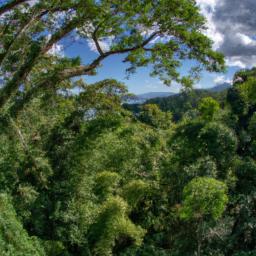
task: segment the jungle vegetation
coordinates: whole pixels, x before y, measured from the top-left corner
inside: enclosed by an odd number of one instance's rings
[[[211,256],[256,256],[256,90],[256,69],[242,70],[235,75],[233,86],[220,101],[209,96],[200,98],[197,104],[180,112],[179,118],[174,118],[172,111],[162,109],[156,104],[144,104],[136,115],[123,107],[122,98],[130,96],[124,84],[110,78],[93,84],[86,83],[86,76],[96,75],[104,59],[120,53],[131,66],[127,71],[131,75],[137,68],[148,66],[152,69],[152,75],[157,76],[168,85],[173,81],[181,83],[186,89],[191,91],[193,81],[197,79],[202,68],[214,72],[224,71],[225,65],[223,55],[212,50],[212,42],[202,32],[206,24],[194,0],[136,0],[132,1],[114,0],[40,0],[36,1],[11,0],[0,2],[0,70],[1,76],[0,105],[0,251],[2,256],[95,256],[127,255],[154,256]],[[78,37],[82,40],[92,40],[98,52],[98,57],[85,64],[79,57],[73,58],[52,54],[51,49],[63,39]],[[192,60],[196,64],[188,75],[182,76],[178,72],[183,60]],[[103,49],[100,42],[108,37],[112,38],[109,49]],[[78,88],[80,93],[74,93]]]

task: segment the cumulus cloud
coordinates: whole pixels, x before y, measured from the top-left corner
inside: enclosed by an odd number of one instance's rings
[[[214,21],[214,15],[216,7],[218,0],[197,0],[198,5],[199,4],[201,11],[202,15],[203,14],[207,21],[207,27],[206,31],[204,31],[206,35],[213,39],[214,45],[213,44],[214,49],[218,49],[221,45],[222,44],[224,39],[223,35],[219,32]]]
[[[256,4],[256,0],[197,0],[197,1],[201,8],[202,12],[207,18],[209,28],[206,32],[207,35],[211,37],[215,44],[215,48],[225,54],[227,63],[230,66],[236,66],[242,68],[255,66],[256,62],[256,15],[255,17]]]
[[[214,41],[214,49],[222,52],[225,56],[227,65],[242,68],[249,68],[256,65],[256,17],[255,13],[256,7],[256,0],[197,0],[197,2],[200,7],[202,14],[207,18],[207,28],[204,32]],[[100,45],[104,50],[108,50],[111,43],[111,39],[105,39],[100,41]],[[97,50],[93,41],[89,40],[88,42],[90,49],[96,52]],[[146,30],[146,31],[142,29],[144,34],[151,32]]]
[[[63,57],[65,56],[64,51],[64,46],[62,44],[58,43],[54,44],[50,50],[49,49],[48,54],[56,56]]]
[[[214,79],[214,83],[217,85],[218,85],[226,83],[232,83],[232,80],[228,78],[223,75],[219,76],[218,76]]]

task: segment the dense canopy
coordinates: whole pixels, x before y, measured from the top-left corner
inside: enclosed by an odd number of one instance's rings
[[[0,5],[0,235],[0,255],[69,256],[129,256],[201,256],[251,256],[256,254],[256,220],[255,216],[256,172],[256,97],[256,69],[238,71],[235,76],[233,86],[221,94],[195,91],[191,89],[192,81],[196,80],[201,70],[224,71],[224,60],[221,54],[212,50],[212,42],[204,35],[205,23],[195,0],[106,0],[102,1],[86,0],[3,0]],[[186,86],[186,91],[172,98],[152,100],[135,108],[124,108],[123,102],[130,96],[125,85],[111,78],[91,84],[86,81],[86,76],[96,75],[105,58],[122,53],[124,61],[129,63],[128,73],[132,74],[137,68],[147,66],[151,69],[152,75],[160,77],[165,83],[178,82]],[[81,57],[70,58],[55,51],[60,44],[66,45],[77,42],[92,45],[97,54],[94,60],[82,61]],[[185,60],[193,64],[190,74],[178,73]]]

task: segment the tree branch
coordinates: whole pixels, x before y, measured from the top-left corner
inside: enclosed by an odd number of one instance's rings
[[[92,35],[92,38],[100,55],[104,55],[104,54],[103,50],[102,50],[98,40],[97,37],[97,33],[99,29],[100,25],[95,29],[95,30]]]
[[[13,39],[8,45],[8,47],[6,48],[4,53],[0,54],[0,64],[1,64],[6,56],[7,56],[8,52],[12,47],[17,40],[18,39],[19,39],[21,35],[25,33],[29,28],[32,24],[33,25],[41,19],[41,18],[49,13],[54,13],[60,11],[66,10],[68,8],[54,7],[56,8],[45,10],[40,10],[42,11],[33,17],[28,19],[28,21],[22,26]],[[50,45],[49,47],[51,48]],[[78,4],[77,6],[79,6]]]
[[[45,15],[50,11],[46,10],[45,10],[43,11],[37,15],[33,17],[28,19],[26,23],[22,26],[13,38],[11,42],[10,41],[6,49],[5,50],[1,55],[0,53],[0,64],[2,64],[2,63],[17,40],[27,31],[31,24],[33,24],[33,25],[38,21]]]
[[[125,53],[134,50],[142,48],[148,44],[159,32],[155,32],[144,41],[140,44],[136,46],[124,49],[117,50],[113,51],[110,51],[102,55],[95,59],[92,63],[87,66],[84,65],[72,68],[65,69],[62,71],[54,75],[55,80],[54,78],[55,83],[57,83],[73,77],[84,75],[93,75],[95,70],[104,59],[111,55]],[[25,95],[24,95],[22,99],[18,101],[11,107],[10,111],[12,116],[15,117],[24,107],[36,94],[41,89],[43,89],[47,84],[47,80],[49,84],[51,80],[52,79],[48,79],[43,81],[33,88]],[[1,106],[1,101],[0,102],[0,108]],[[1,96],[0,99],[1,100]]]
[[[29,147],[25,140],[25,139],[20,129],[13,119],[11,118],[10,117],[10,121],[17,134],[23,148],[25,153],[29,155]]]
[[[140,44],[136,46],[128,48],[120,49],[115,50],[107,52],[102,54],[90,64],[86,66],[81,66],[73,68],[63,70],[61,73],[61,77],[64,79],[72,78],[73,77],[78,76],[91,74],[92,70],[93,72],[101,62],[103,60],[108,57],[108,56],[117,54],[121,54],[136,50],[142,48],[148,44],[149,42],[153,40],[155,36],[160,32],[158,31],[152,34]]]
[[[160,31],[157,31],[153,33],[146,39],[140,44],[136,46],[128,48],[113,50],[115,51],[110,51],[106,53],[107,55],[120,54],[125,53],[136,50],[142,48],[152,41],[157,34],[159,34]]]
[[[4,5],[0,7],[0,16],[6,12],[10,11],[11,10],[17,6],[29,0],[13,0],[11,1],[10,1]]]
[[[48,52],[54,44],[71,32],[81,20],[77,18],[75,19],[74,19],[68,23],[62,28],[54,34],[46,45],[42,46],[35,42],[31,44],[31,48],[28,53],[30,53],[25,62],[15,73],[12,78],[0,91],[0,110],[9,99],[17,90],[19,87],[19,85],[23,83],[27,77],[34,66],[38,58]]]
[[[71,21],[58,31],[54,34],[46,45],[42,48],[40,56],[46,53],[51,49],[53,45],[59,41],[72,31],[80,21],[78,20],[80,19],[75,19]]]

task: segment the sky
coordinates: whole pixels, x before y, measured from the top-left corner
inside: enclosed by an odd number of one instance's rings
[[[222,74],[202,72],[200,81],[196,83],[195,88],[209,88],[227,82],[231,83],[234,73],[241,68],[250,68],[255,65],[256,61],[256,0],[196,0],[200,8],[202,14],[206,17],[207,23],[207,29],[204,33],[210,37],[214,43],[214,49],[223,53],[225,56],[227,67],[227,72]],[[150,77],[150,67],[138,69],[136,73],[131,75],[128,80],[125,71],[128,65],[122,62],[124,56],[120,55],[107,58],[98,70],[98,74],[93,77],[84,77],[86,82],[91,83],[108,78],[114,78],[126,84],[130,92],[137,94],[149,92],[178,92],[180,88],[179,84],[175,84],[170,87],[164,86],[159,79]],[[95,46],[92,42],[82,42],[78,40],[71,44],[64,41],[57,44],[50,50],[54,54],[60,54],[69,57],[73,57],[80,56],[84,64],[97,57]],[[101,42],[102,49],[107,49],[109,42]],[[185,62],[183,69],[179,72],[184,73],[186,69],[190,64]],[[30,0],[32,5],[38,0]],[[0,0],[1,2],[6,0]]]
[[[202,14],[206,17],[208,30],[204,32],[214,41],[214,49],[221,52],[225,55],[227,67],[227,72],[222,74],[202,72],[200,81],[194,86],[198,88],[209,88],[225,82],[231,82],[233,76],[236,71],[242,68],[251,68],[256,62],[256,0],[196,0],[200,7]],[[105,60],[101,68],[99,68],[97,76],[93,77],[85,77],[86,81],[90,83],[107,78],[113,78],[123,82],[127,85],[130,92],[137,94],[148,92],[178,92],[181,87],[177,84],[170,87],[164,86],[159,79],[150,77],[150,68],[141,68],[137,70],[136,74],[131,75],[129,79],[126,78],[125,70],[127,66],[122,62],[123,56],[114,56]],[[91,59],[96,56],[94,44],[90,44],[86,47],[77,43],[64,49],[64,53],[69,56],[73,56],[80,55],[83,60]],[[186,63],[183,64],[186,68]]]

